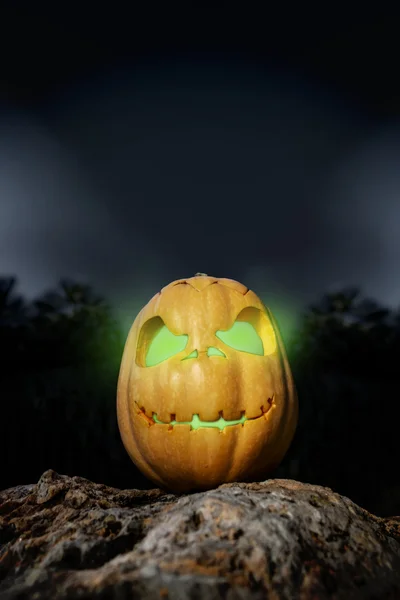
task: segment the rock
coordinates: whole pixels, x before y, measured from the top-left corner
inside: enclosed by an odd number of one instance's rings
[[[263,482],[225,484],[211,491],[181,495],[169,494],[160,489],[144,490],[118,490],[77,477],[71,478],[47,470],[36,485],[21,486],[0,492],[0,600],[47,599],[180,599],[193,598],[238,600],[263,599],[395,599],[400,599],[400,517],[385,519],[372,515],[352,502],[327,488],[286,480],[268,480]]]

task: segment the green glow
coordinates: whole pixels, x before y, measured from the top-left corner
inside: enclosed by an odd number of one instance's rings
[[[259,355],[264,355],[264,350],[262,341],[251,323],[243,321],[236,321],[229,331],[217,331],[215,335],[227,345],[237,350]]]
[[[285,297],[282,291],[279,291],[279,302],[277,303],[271,302],[271,298],[266,297],[261,297],[265,305],[269,307],[276,321],[283,339],[286,350],[291,346],[292,340],[295,338],[297,330],[300,325],[299,308],[297,304]]]
[[[188,335],[182,335],[178,336],[169,331],[165,324],[156,334],[152,340],[148,349],[146,357],[146,367],[150,367],[160,363],[174,355],[184,350],[187,344],[188,339]]]
[[[207,351],[207,356],[219,356],[226,357],[226,355],[221,351],[217,348],[213,347],[209,347]]]
[[[192,420],[188,422],[181,422],[174,420],[169,423],[165,423],[159,420],[156,414],[153,414],[153,420],[158,424],[167,424],[173,426],[179,424],[188,424],[192,427],[190,428],[196,430],[202,427],[211,427],[218,428],[222,431],[226,426],[230,426],[240,424],[244,424],[245,421],[248,420],[244,415],[238,420],[227,421],[221,417],[216,421],[201,421],[197,414],[193,415]]]
[[[183,360],[185,360],[193,358],[197,358],[198,356],[198,352],[197,350],[193,350],[190,354],[182,359]]]

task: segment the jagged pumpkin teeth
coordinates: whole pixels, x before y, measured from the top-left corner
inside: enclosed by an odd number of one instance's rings
[[[296,391],[280,335],[272,315],[256,294],[237,281],[198,274],[194,277],[172,282],[152,298],[135,319],[125,345],[118,384],[117,405],[118,423],[124,445],[132,460],[147,477],[165,489],[179,492],[211,488],[230,481],[243,481],[264,478],[283,458],[292,440],[297,423],[298,411]]]
[[[272,406],[272,399],[270,399],[267,407],[261,405],[259,414],[254,416],[246,415],[246,411],[241,411],[240,414],[230,419],[224,417],[224,411],[219,411],[217,419],[211,421],[202,419],[199,414],[192,415],[191,419],[188,422],[183,419],[177,419],[175,414],[171,414],[169,419],[166,421],[162,421],[155,412],[152,412],[152,418],[155,424],[190,424],[195,421],[200,426],[204,427],[211,426],[215,423],[226,423],[227,426],[248,420],[259,418],[265,415]],[[140,411],[145,418],[148,419],[146,411],[144,407],[140,407]]]

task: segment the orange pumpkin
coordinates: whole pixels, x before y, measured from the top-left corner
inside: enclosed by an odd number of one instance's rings
[[[125,345],[118,382],[117,403],[118,424],[124,446],[134,463],[151,480],[164,489],[179,492],[210,489],[226,482],[259,480],[279,464],[289,447],[297,425],[298,405],[294,383],[280,335],[272,315],[255,293],[237,281],[199,274],[191,278],[174,281],[157,293],[139,313],[132,326]]]

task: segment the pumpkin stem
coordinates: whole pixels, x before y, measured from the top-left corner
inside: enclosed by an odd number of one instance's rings
[[[208,277],[208,275],[206,273],[198,272],[195,274],[195,277],[202,276]]]

